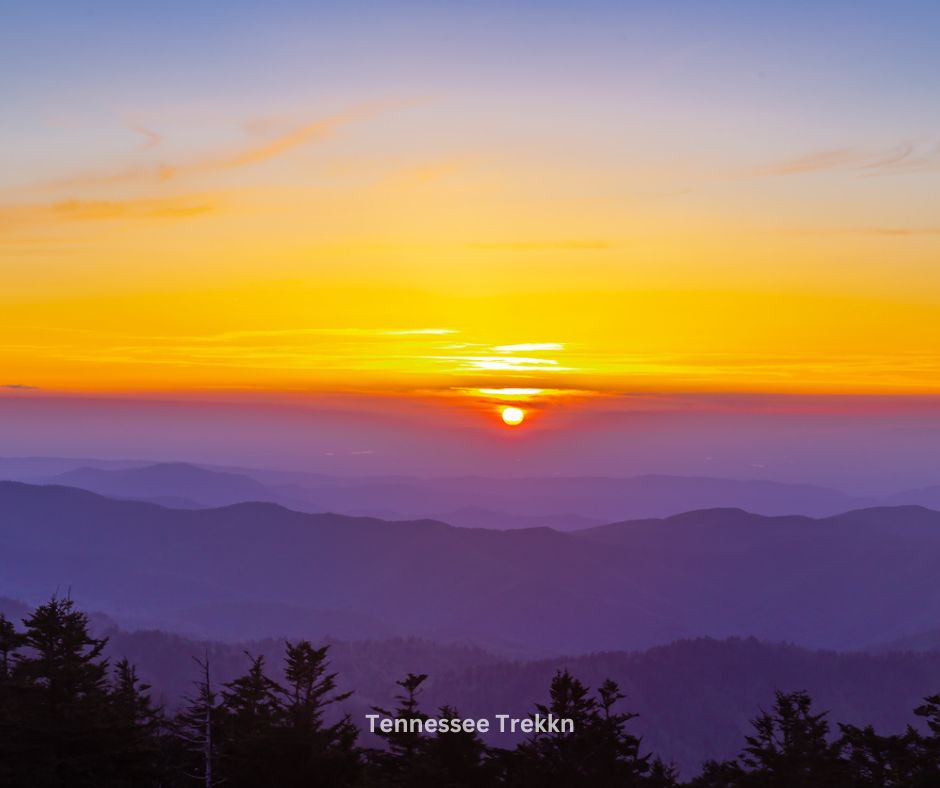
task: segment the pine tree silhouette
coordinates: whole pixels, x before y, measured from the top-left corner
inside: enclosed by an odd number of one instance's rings
[[[744,785],[747,778],[737,761],[719,761],[711,759],[704,763],[701,774],[691,780],[688,785],[694,788],[737,788]]]
[[[125,786],[129,770],[134,769],[134,785],[147,786],[154,777],[155,765],[151,758],[138,758],[142,738],[147,738],[152,732],[126,725],[110,692],[107,660],[101,656],[107,640],[90,636],[87,615],[74,609],[73,600],[54,597],[23,621],[23,635],[12,637],[7,626],[3,638],[19,650],[6,654],[7,677],[4,681],[4,723],[0,745],[3,785],[36,788]]]
[[[338,690],[337,674],[329,671],[328,650],[305,641],[285,644],[283,685],[268,677],[262,657],[251,657],[246,674],[224,684],[220,697],[213,689],[208,658],[196,661],[200,668],[195,694],[168,724],[131,664],[122,658],[110,672],[103,652],[107,641],[90,634],[87,617],[68,599],[54,598],[24,619],[21,631],[0,615],[0,787],[5,788],[262,788],[393,786],[400,788],[482,788],[486,786],[584,788],[676,788],[676,770],[642,751],[642,741],[627,729],[637,715],[618,709],[624,698],[617,685],[608,680],[594,693],[565,669],[552,678],[548,703],[536,705],[536,715],[574,721],[573,732],[537,731],[511,751],[490,747],[474,732],[421,733],[411,728],[384,734],[386,749],[365,753],[357,744],[357,728],[333,706],[351,695]],[[870,726],[839,725],[841,736],[833,741],[825,713],[815,712],[807,692],[776,693],[771,709],[755,717],[738,760],[708,762],[686,785],[696,788],[931,788],[940,785],[940,695],[931,695],[913,711],[924,726],[884,736]],[[429,721],[418,701],[428,675],[410,674],[398,683],[395,711],[375,710],[392,719]],[[456,708],[441,706],[437,720],[460,718]]]
[[[384,785],[424,787],[434,785],[433,776],[426,758],[427,744],[426,739],[417,729],[412,730],[410,726],[406,729],[377,733],[387,744],[387,751],[372,754],[371,760]],[[373,711],[396,720],[409,721],[415,720],[425,722],[429,716],[420,710],[418,700],[421,685],[427,680],[428,674],[410,674],[395,683],[403,691],[394,697],[397,703],[393,712],[380,707],[373,707]]]
[[[307,786],[318,783],[340,786],[354,784],[361,776],[361,759],[356,743],[358,731],[348,714],[328,725],[324,718],[330,707],[349,698],[352,692],[337,692],[336,673],[328,672],[327,647],[316,648],[303,639],[294,645],[287,641],[285,648],[285,697],[282,715],[278,726],[273,732],[277,756],[279,786]]]
[[[845,783],[846,773],[839,756],[840,745],[828,741],[829,726],[825,718],[826,712],[813,714],[811,697],[804,691],[788,693],[777,691],[771,712],[764,712],[752,721],[754,733],[746,737],[747,745],[742,752],[741,759],[748,775],[747,785],[787,788],[826,788]]]
[[[940,785],[940,694],[935,694],[924,699],[924,703],[913,710],[915,715],[922,718],[927,727],[928,734],[920,738],[918,745],[918,749],[921,765],[918,777],[918,785]]]
[[[918,783],[924,768],[919,753],[921,737],[910,725],[903,734],[883,736],[876,733],[872,725],[861,728],[853,725],[839,724],[842,735],[840,743],[853,779],[853,786],[860,788],[903,788],[928,783]]]
[[[624,698],[615,682],[608,680],[603,683],[596,698],[590,695],[589,689],[567,671],[557,672],[550,685],[550,703],[536,705],[538,715],[573,721],[573,732],[536,733],[505,758],[507,783],[514,786],[536,786],[549,784],[559,786],[645,786],[650,772],[649,756],[639,755],[640,739],[625,730],[625,725],[638,715],[627,712],[614,712],[614,706]],[[655,778],[660,782],[670,780],[669,770],[660,765]]]
[[[220,741],[220,770],[226,785],[235,788],[254,788],[267,783],[273,770],[277,768],[277,730],[285,712],[283,701],[285,690],[264,673],[264,656],[249,656],[250,662],[249,671],[242,676],[224,684],[219,712],[221,734]]]
[[[118,777],[116,784],[130,788],[143,785],[161,773],[160,730],[162,722],[162,712],[153,706],[148,690],[150,685],[140,683],[135,668],[124,658],[117,663],[111,685],[110,704],[115,726],[114,736],[115,770]]]
[[[25,643],[25,636],[17,632],[13,622],[9,621],[4,614],[0,613],[0,685],[11,677],[13,666],[13,654]]]
[[[210,660],[207,654],[203,660],[193,658],[200,669],[200,677],[194,684],[196,693],[187,699],[186,705],[173,722],[172,729],[177,740],[183,747],[173,749],[173,758],[177,767],[176,772],[180,783],[198,785],[204,788],[213,788],[220,783],[218,774],[219,726],[220,712],[216,693],[212,689]]]
[[[487,759],[488,748],[476,731],[457,730],[446,732],[438,732],[426,740],[424,756],[427,760],[427,769],[435,784],[444,788],[474,788],[492,785],[497,773],[496,769]],[[439,710],[438,719],[450,720],[461,718],[459,710],[446,705]]]

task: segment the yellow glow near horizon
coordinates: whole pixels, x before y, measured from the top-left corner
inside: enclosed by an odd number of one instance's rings
[[[520,398],[521,397],[533,397],[546,393],[546,389],[532,388],[481,388],[477,390],[480,394],[487,396]]]
[[[940,393],[940,325],[932,299],[885,300],[781,292],[583,291],[495,294],[484,302],[440,289],[432,293],[398,288],[326,287],[311,283],[259,283],[252,288],[182,292],[118,293],[99,298],[13,299],[7,290],[0,294],[1,386],[31,386],[50,391],[100,392],[275,391],[443,392],[465,389],[483,396],[531,396],[564,402],[568,392],[713,391],[800,393]],[[564,334],[564,348],[540,339]],[[506,350],[506,346],[540,346],[545,350]],[[369,321],[350,325],[350,314]],[[556,314],[569,315],[561,325]]]
[[[504,423],[509,426],[519,426],[524,420],[526,415],[524,410],[520,408],[512,406],[502,408],[501,417]]]
[[[238,146],[226,137],[212,149],[166,153],[142,152],[88,168],[82,154],[56,178],[37,178],[0,193],[0,387],[68,392],[362,392],[445,396],[454,390],[482,400],[510,396],[564,402],[574,392],[940,393],[940,267],[940,233],[924,219],[934,202],[925,173],[921,186],[849,176],[825,158],[765,165],[674,162],[663,152],[576,152],[560,159],[541,126],[526,158],[499,147],[469,153],[447,145],[416,149],[406,144],[413,104],[391,103],[333,113],[251,137]],[[895,206],[912,206],[908,223]],[[873,206],[883,206],[884,218],[872,219]],[[623,171],[634,172],[628,188],[620,179]]]

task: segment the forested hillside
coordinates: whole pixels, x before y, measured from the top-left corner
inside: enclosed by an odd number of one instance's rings
[[[324,719],[333,724],[348,714],[364,747],[382,747],[381,741],[364,731],[365,716],[374,707],[391,708],[400,689],[394,681],[411,673],[428,676],[421,684],[421,707],[428,713],[445,705],[456,707],[464,717],[487,717],[500,712],[524,718],[541,701],[558,670],[566,670],[593,691],[610,678],[627,698],[622,705],[640,716],[630,723],[630,731],[642,737],[643,748],[676,767],[684,778],[696,774],[707,759],[731,759],[740,751],[742,739],[751,732],[751,721],[772,702],[775,692],[805,691],[837,721],[861,726],[872,723],[879,733],[903,734],[908,724],[923,723],[910,713],[940,682],[940,652],[871,655],[816,652],[781,644],[766,644],[750,639],[684,641],[638,653],[613,652],[529,662],[510,661],[476,648],[441,645],[414,639],[381,641],[316,643],[317,648],[328,647],[330,670],[336,672],[336,691],[353,693],[324,711]],[[168,719],[184,710],[201,675],[197,660],[210,666],[212,687],[217,691],[250,671],[253,659],[262,658],[265,675],[282,687],[286,682],[285,641],[274,639],[243,644],[202,642],[156,631],[126,632],[109,628],[106,619],[89,626],[90,638],[106,637],[100,656],[109,658],[112,669],[126,657],[141,681],[151,685],[148,694]],[[488,747],[512,748],[526,739],[518,734],[488,734],[481,738]],[[17,618],[12,619],[20,633],[26,629]]]

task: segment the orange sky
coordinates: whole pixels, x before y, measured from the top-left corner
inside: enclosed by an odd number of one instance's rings
[[[837,73],[806,72],[779,53],[768,52],[761,82],[722,83],[729,57],[751,75],[754,53],[735,40],[729,52],[687,46],[646,72],[626,71],[622,81],[568,81],[537,43],[531,44],[532,73],[501,81],[485,68],[473,77],[459,50],[434,55],[441,69],[411,70],[396,59],[384,74],[310,88],[288,74],[319,73],[306,50],[272,62],[271,89],[238,86],[238,51],[222,51],[218,82],[176,80],[147,65],[135,84],[92,80],[83,99],[42,82],[11,113],[0,194],[0,384],[60,392],[350,391],[501,399],[478,389],[545,389],[544,403],[613,392],[721,392],[940,394],[940,219],[940,148],[915,87],[891,96],[859,93]],[[695,98],[694,81],[711,77],[715,93],[707,106]],[[613,58],[626,56],[598,30],[596,46]],[[494,43],[496,59],[511,54]],[[385,46],[402,54],[405,42]]]

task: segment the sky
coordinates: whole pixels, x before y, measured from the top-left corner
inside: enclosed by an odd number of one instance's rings
[[[637,424],[663,424],[662,413],[698,418],[694,438],[678,443],[663,468],[681,468],[692,451],[705,469],[717,435],[738,430],[751,436],[748,456],[721,470],[737,475],[761,462],[780,441],[752,419],[787,414],[821,430],[835,418],[885,430],[889,413],[915,431],[937,427],[934,400],[940,394],[940,7],[935,2],[4,3],[0,30],[0,425],[11,431],[33,407],[59,420],[40,422],[16,450],[110,454],[129,451],[126,428],[108,431],[115,402],[136,403],[135,419],[184,431],[162,402],[214,404],[243,412],[244,435],[274,406],[294,425],[314,410],[355,414],[349,427],[325,441],[321,428],[304,427],[318,457],[369,450],[358,433],[378,422],[401,430],[388,439],[384,469],[446,453],[454,470],[489,461],[456,462],[478,439],[482,458],[507,440],[495,414],[506,404],[525,408],[528,465],[540,431],[553,436],[550,463],[570,473],[594,466],[641,466],[644,455],[613,459],[607,442],[638,439]],[[219,425],[208,443],[164,446],[151,435],[143,452],[214,456],[231,451]],[[691,433],[669,419],[648,444],[660,449]],[[104,427],[83,431],[87,402],[104,414]],[[248,458],[265,443],[245,437],[241,454]],[[850,464],[857,428],[840,459]]]

